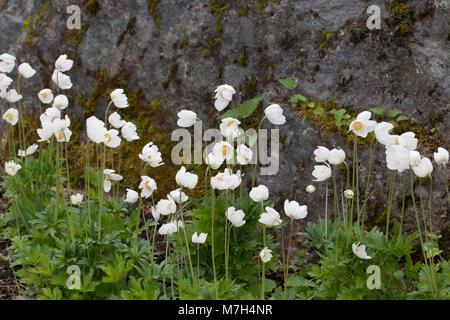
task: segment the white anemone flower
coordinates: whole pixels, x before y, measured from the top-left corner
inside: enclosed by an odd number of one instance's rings
[[[322,146],[318,146],[314,151],[315,159],[316,162],[324,162],[328,160],[330,152],[328,148]]]
[[[366,247],[358,242],[359,243],[353,243],[352,246],[353,253],[359,258],[362,259],[370,259],[373,257],[368,256],[366,252]]]
[[[232,99],[233,95],[237,92],[235,90],[232,86],[225,84],[217,87],[215,91],[216,92],[215,99],[215,108],[219,111],[221,111],[227,107]]]
[[[13,79],[9,77],[5,74],[4,73],[0,73],[0,88],[7,88],[13,81]]]
[[[71,81],[70,77],[61,72],[55,69],[52,75],[52,80],[60,89],[65,90],[71,89],[73,85]]]
[[[269,195],[269,191],[267,187],[264,185],[260,185],[256,187],[254,187],[252,188],[249,194],[250,198],[255,202],[262,202],[268,199]]]
[[[167,199],[162,199],[157,203],[156,208],[156,209],[160,215],[166,215],[173,214],[175,213],[177,208],[176,205],[175,201],[169,196],[168,195]]]
[[[390,144],[391,144],[392,138],[392,134],[391,136],[389,132],[395,127],[390,123],[386,122],[382,122],[377,124],[374,130],[374,133],[376,138],[378,142],[386,146]]]
[[[19,114],[18,110],[14,108],[10,108],[3,114],[2,119],[14,126],[17,124],[19,118]]]
[[[331,168],[326,165],[315,165],[312,173],[313,177],[317,178],[313,181],[315,181],[319,182],[324,181],[331,177],[332,173]]]
[[[234,154],[234,149],[232,145],[224,141],[222,141],[214,145],[213,150],[213,152],[222,156],[229,162],[232,160],[233,160]]]
[[[241,165],[245,165],[249,164],[253,157],[253,151],[249,148],[243,144],[241,144],[237,147],[236,152],[237,150],[237,158],[236,156],[237,162]]]
[[[146,198],[150,197],[157,188],[157,184],[156,184],[155,180],[147,176],[141,176],[141,182],[138,188],[141,189],[141,197]]]
[[[197,232],[195,232],[192,237],[192,243],[198,244],[202,244],[205,243],[207,237],[207,233],[200,233],[200,235],[197,234]]]
[[[154,218],[155,222],[159,222],[160,218],[160,214],[159,213],[153,205],[150,210],[153,218]]]
[[[16,58],[10,54],[4,53],[0,55],[0,72],[7,73],[9,73],[14,69],[15,63]]]
[[[344,191],[344,196],[348,199],[352,199],[354,196],[354,192],[352,190],[348,189]]]
[[[37,133],[40,138],[41,139],[37,141],[39,142],[47,141],[53,136],[54,132],[53,127],[53,122],[47,121],[41,121],[42,125],[42,128],[37,129]]]
[[[245,216],[245,213],[241,210],[237,210],[233,207],[230,207],[226,210],[225,215],[226,217],[234,227],[239,227],[243,226],[246,222],[247,221],[243,220]]]
[[[224,172],[219,173],[215,176],[211,178],[211,185],[213,189],[222,190],[234,190],[240,183],[239,178],[235,175],[231,173],[228,169],[225,169]]]
[[[179,119],[177,120],[177,124],[179,127],[183,127],[187,128],[193,126],[197,120],[197,115],[195,112],[188,110],[181,110],[177,115]]]
[[[215,170],[219,168],[223,163],[225,159],[221,154],[218,154],[214,152],[210,152],[206,157],[205,159],[205,163],[213,169]]]
[[[394,145],[387,146],[385,151],[386,155],[386,160],[388,169],[397,171],[401,173],[402,172],[410,168],[410,157],[408,149],[401,145]]]
[[[137,202],[139,198],[139,194],[135,191],[127,188],[127,192],[126,197],[124,201],[128,203],[132,204]]]
[[[276,226],[281,224],[282,222],[280,215],[276,210],[270,207],[265,207],[266,212],[262,213],[258,222],[270,227]]]
[[[49,104],[53,101],[53,97],[54,99],[53,93],[51,89],[46,88],[46,89],[41,90],[38,95],[38,96],[40,100],[43,104]]]
[[[118,148],[121,142],[121,138],[119,136],[119,131],[114,129],[111,129],[106,132],[104,136],[105,137],[104,142],[105,145],[110,148]]]
[[[150,165],[152,167],[157,167],[163,165],[161,154],[158,150],[158,147],[151,142],[150,142],[144,146],[140,155],[139,153],[139,158]]]
[[[35,70],[27,63],[23,63],[19,65],[18,70],[22,77],[27,79],[32,77],[36,74],[36,70]]]
[[[305,218],[307,215],[307,207],[306,205],[300,206],[300,205],[297,201],[293,201],[285,200],[284,205],[284,210],[286,215],[290,218],[296,220]]]
[[[24,151],[25,150],[18,150],[18,156],[23,157],[31,155],[37,151],[38,145],[36,144],[34,144],[30,146]]]
[[[111,99],[114,104],[117,108],[126,108],[129,106],[127,97],[124,93],[124,90],[122,89],[115,89],[111,94]]]
[[[71,130],[69,128],[70,124],[70,120],[67,114],[64,119],[60,119],[58,118],[53,121],[52,126],[53,132],[58,142],[69,142],[72,134]]]
[[[71,195],[71,203],[76,206],[81,204],[83,200],[83,194],[78,193],[74,195]]]
[[[117,129],[119,129],[123,127],[127,122],[124,120],[122,120],[120,115],[116,112],[114,112],[108,117],[108,121],[110,125]]]
[[[123,178],[124,177],[120,175],[115,173],[115,170],[109,169],[105,169],[104,172],[105,177],[104,184],[104,190],[107,194],[111,189],[112,183],[111,181],[121,181]]]
[[[24,97],[18,93],[15,89],[13,89],[8,91],[7,91],[5,95],[5,99],[9,102],[11,103],[15,103],[19,101]]]
[[[273,255],[272,254],[272,250],[271,250],[266,247],[265,248],[261,250],[259,255],[263,263],[267,263],[268,262],[272,259]]]
[[[264,112],[267,118],[272,124],[277,125],[281,125],[285,124],[286,120],[285,116],[283,114],[283,109],[277,104],[272,104],[265,109]]]
[[[365,138],[367,137],[368,133],[372,132],[375,128],[377,123],[373,120],[370,120],[372,113],[368,111],[364,111],[357,115],[356,120],[352,121],[350,125],[349,126],[349,131],[351,131],[356,135]]]
[[[177,172],[176,177],[176,183],[180,186],[190,189],[194,189],[197,184],[198,180],[198,176],[195,174],[187,172],[185,167],[183,165],[180,170]]]
[[[40,116],[40,119],[41,123],[48,122],[52,122],[56,119],[62,118],[61,117],[61,113],[59,109],[55,107],[49,107],[51,108],[47,108],[45,112]]]
[[[445,149],[441,147],[438,147],[438,152],[433,154],[435,162],[439,165],[444,165],[444,166],[448,163],[449,159],[449,152]]]
[[[336,149],[332,149],[329,153],[328,162],[333,165],[338,165],[342,164],[345,160],[346,154],[345,156],[345,152],[341,149],[340,148],[338,149],[334,148]]]
[[[164,224],[163,224],[158,231],[160,235],[167,235],[169,236],[174,233],[178,231],[178,226],[176,222],[172,222]]]
[[[430,159],[423,157],[417,166],[413,168],[415,175],[421,178],[426,178],[424,177],[430,176],[433,170],[433,166],[430,160],[428,160]]]
[[[8,175],[13,176],[21,169],[21,165],[14,162],[14,161],[10,161],[5,163],[5,171]]]
[[[411,168],[413,168],[417,166],[420,163],[421,157],[420,153],[417,151],[409,151],[409,164]]]
[[[105,135],[108,131],[105,126],[105,123],[94,116],[92,116],[86,120],[87,134],[89,139],[93,142],[98,144],[104,142],[105,138]]]
[[[121,131],[123,138],[128,141],[132,141],[140,139],[140,138],[137,134],[137,127],[131,122],[127,122],[122,126]]]
[[[53,107],[63,110],[67,108],[69,104],[69,101],[66,95],[62,94],[60,94],[55,97],[53,101]]]
[[[189,199],[187,195],[184,192],[183,193],[179,187],[178,189],[174,190],[169,193],[170,196],[176,203],[181,204],[185,202]]]
[[[67,59],[67,55],[63,54],[65,55],[60,55],[58,58],[55,62],[55,67],[58,71],[63,72],[69,71],[72,68],[73,64],[73,60],[69,59]]]
[[[231,139],[235,139],[241,135],[241,131],[239,130],[239,126],[241,123],[239,120],[229,117],[228,118],[222,119],[221,123],[219,127],[222,135],[227,138]]]
[[[306,188],[306,192],[310,194],[314,193],[316,189],[313,185],[308,185]]]

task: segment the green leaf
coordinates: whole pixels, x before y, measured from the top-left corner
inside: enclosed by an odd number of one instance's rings
[[[286,88],[290,90],[291,90],[297,87],[297,83],[293,80],[289,79],[279,79],[279,82]]]
[[[380,107],[375,107],[377,108],[371,108],[370,110],[373,114],[381,116],[384,114],[384,109]]]
[[[309,104],[308,102],[308,107],[313,108],[315,107],[315,103],[314,102],[310,102]]]
[[[307,102],[307,98],[304,96],[300,94],[295,94],[293,97],[292,95],[291,102],[295,104],[300,101],[305,102]]]
[[[402,115],[398,117],[397,120],[398,121],[403,121],[408,120],[408,117],[403,115]]]
[[[240,118],[245,118],[251,115],[253,112],[258,106],[260,102],[264,99],[265,95],[263,94],[253,99],[249,100],[248,100],[243,103],[237,108],[228,110],[228,111],[216,118],[220,120],[228,117],[232,117],[237,119]]]
[[[265,292],[271,292],[274,288],[275,290],[276,284],[276,282],[270,279],[267,279],[266,277],[265,282]]]
[[[393,118],[402,113],[401,112],[401,111],[394,109],[392,111],[391,109],[388,113],[388,116]]]
[[[320,107],[315,109],[314,109],[313,113],[316,115],[322,114],[324,111],[324,109]]]
[[[315,286],[314,282],[311,281],[304,278],[300,276],[290,276],[287,280],[286,286],[295,287],[293,288],[306,287],[313,287]]]

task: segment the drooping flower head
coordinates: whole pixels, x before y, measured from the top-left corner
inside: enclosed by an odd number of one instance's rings
[[[111,189],[112,184],[111,181],[121,181],[123,178],[124,177],[120,175],[115,173],[115,170],[109,169],[105,169],[104,172],[105,177],[104,184],[104,190],[107,194]]]
[[[283,114],[283,109],[277,104],[272,104],[265,109],[264,112],[267,118],[272,124],[277,125],[281,125],[285,124],[286,120],[285,116]]]
[[[217,87],[215,91],[216,92],[215,99],[215,108],[219,111],[221,111],[227,107],[236,91],[235,90],[232,86],[225,84]]]
[[[18,72],[20,73],[23,78],[30,78],[35,75],[36,71],[27,63],[21,63],[18,68]]]
[[[135,203],[139,199],[139,195],[136,191],[126,188],[127,192],[126,197],[124,201],[131,204]]]
[[[14,69],[15,63],[16,58],[10,54],[4,53],[0,55],[0,72],[7,73],[9,73]]]
[[[195,112],[188,110],[181,110],[177,115],[179,119],[178,118],[177,125],[180,127],[186,127],[184,128],[190,127],[194,125],[197,119],[197,116]]]
[[[445,149],[441,147],[438,147],[438,152],[433,154],[435,162],[439,165],[444,165],[444,166],[448,163],[449,159],[449,152]]]
[[[180,186],[190,189],[194,189],[197,184],[198,180],[198,176],[195,174],[187,172],[185,167],[183,166],[182,166],[176,175],[176,183]]]

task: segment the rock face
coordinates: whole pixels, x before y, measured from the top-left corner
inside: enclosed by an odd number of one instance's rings
[[[429,158],[438,145],[448,148],[450,79],[449,66],[449,11],[445,1],[401,0],[384,1],[338,0],[254,0],[250,1],[198,0],[62,1],[2,0],[0,6],[0,51],[13,54],[37,69],[39,75],[23,85],[23,91],[28,90],[34,94],[49,83],[54,61],[61,54],[65,53],[75,60],[75,67],[69,73],[75,86],[68,93],[73,97],[70,115],[81,117],[95,113],[101,116],[107,102],[100,96],[95,110],[86,110],[80,97],[89,98],[98,82],[94,74],[102,69],[113,80],[127,73],[127,90],[141,88],[146,100],[159,100],[165,115],[156,120],[157,124],[169,132],[175,128],[176,112],[184,108],[194,110],[206,124],[213,126],[217,113],[213,106],[213,92],[216,86],[225,83],[233,85],[238,91],[236,98],[238,103],[265,93],[264,107],[276,100],[284,109],[289,121],[281,127],[280,170],[278,175],[261,177],[258,182],[270,185],[272,199],[296,198],[301,202],[307,201],[304,189],[311,181],[314,148],[319,145],[330,147],[345,146],[341,135],[334,132],[321,137],[321,128],[299,118],[289,102],[292,93],[300,93],[312,99],[334,100],[336,107],[357,111],[377,107],[399,110],[422,129],[418,150]],[[385,167],[384,151],[378,146],[375,152],[374,177],[370,185],[369,218],[373,222],[382,215],[386,203],[387,183],[390,174]],[[435,168],[433,223],[437,231],[449,230],[445,170]],[[366,26],[367,6],[375,4],[381,8],[381,30],[370,31]],[[82,27],[80,31],[69,31],[66,25],[68,5],[80,6]],[[309,200],[309,219],[314,219],[323,204],[325,184],[320,182],[316,195]],[[299,84],[295,90],[289,91],[278,83],[279,78],[292,78]],[[361,152],[361,177],[367,172],[368,152]],[[25,98],[26,109],[36,109],[36,99]],[[407,222],[413,222],[411,204],[407,204]],[[427,197],[429,186],[415,190]],[[401,190],[401,176],[397,176],[397,190]],[[395,204],[394,215],[398,217],[399,209]],[[142,137],[150,141],[153,137]]]

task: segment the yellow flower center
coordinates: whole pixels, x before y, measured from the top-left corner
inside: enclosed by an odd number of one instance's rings
[[[150,155],[147,157],[149,161],[150,159],[151,161],[152,156]]]
[[[107,140],[107,142],[111,142],[112,138],[110,135],[110,133],[109,135],[108,133],[104,135]]]
[[[169,203],[166,207],[167,210],[171,210],[170,209],[172,205],[172,203]]]
[[[220,177],[218,177],[217,180],[222,181],[224,181],[224,179]]]
[[[355,121],[353,124],[353,129],[357,131],[361,130],[362,128],[362,123],[359,121]]]
[[[395,145],[399,145],[399,141],[398,138],[396,138],[395,143]]]
[[[355,252],[358,253],[360,249],[358,247],[357,249],[356,247]]]
[[[229,127],[234,123],[236,122],[234,120],[230,120],[227,124],[228,128]]]
[[[245,161],[249,161],[249,158],[245,155],[243,155],[243,157]]]
[[[43,92],[41,95],[43,99],[47,99],[48,95],[46,92]]]
[[[8,166],[10,170],[11,170],[14,174],[15,168],[14,166]]]
[[[13,115],[11,113],[7,113],[9,114],[6,114],[6,118],[10,120],[11,122],[13,119]]]
[[[58,134],[58,140],[60,140],[64,139],[65,135],[64,136],[64,132],[60,131]]]
[[[229,146],[225,145],[223,145],[221,149],[222,153],[224,156],[228,154],[231,149]]]
[[[145,182],[145,188],[148,190],[152,190],[151,186],[149,185],[150,181],[149,180]]]

